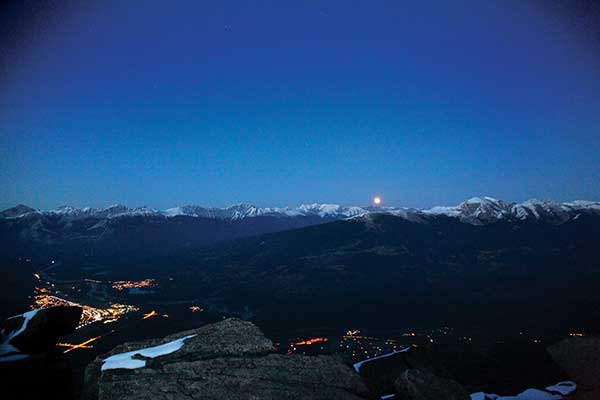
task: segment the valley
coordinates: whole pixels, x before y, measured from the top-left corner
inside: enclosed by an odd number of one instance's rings
[[[566,337],[583,337],[600,332],[598,313],[600,302],[596,292],[600,253],[595,239],[600,236],[600,215],[594,211],[563,215],[560,223],[555,217],[515,220],[501,216],[486,223],[498,205],[485,200],[473,209],[473,201],[457,208],[469,213],[468,219],[455,216],[455,210],[443,211],[447,214],[415,217],[391,212],[374,213],[256,235],[246,231],[242,237],[194,246],[172,246],[174,236],[162,243],[161,238],[174,232],[180,238],[228,222],[176,216],[185,222],[172,225],[176,219],[164,219],[155,227],[156,217],[125,216],[106,221],[113,227],[99,238],[64,238],[50,242],[28,239],[3,231],[16,246],[3,248],[5,265],[20,278],[6,281],[3,293],[11,298],[1,306],[3,315],[15,315],[29,309],[77,305],[84,310],[78,328],[56,344],[55,352],[67,358],[73,367],[74,383],[81,385],[84,366],[123,342],[147,340],[200,327],[232,316],[254,322],[274,343],[278,353],[292,355],[337,355],[348,365],[411,348],[423,348],[439,368],[452,371],[452,377],[473,392],[517,392],[536,385],[541,386],[567,378],[549,362],[546,347]],[[130,235],[132,227],[146,236],[138,244],[120,243],[122,235]],[[263,217],[247,217],[245,224],[251,224]],[[3,227],[15,227],[17,222],[10,219]],[[161,250],[145,250],[160,243]]]
[[[336,354],[351,364],[411,347],[426,347],[446,368],[450,368],[459,380],[473,390],[523,390],[535,382],[544,382],[548,379],[559,380],[564,376],[544,365],[547,360],[544,349],[547,345],[570,335],[585,335],[586,333],[544,329],[530,330],[517,326],[501,329],[443,326],[436,327],[408,326],[393,328],[401,322],[402,309],[398,314],[390,314],[386,328],[379,328],[375,325],[350,325],[343,329],[341,321],[331,318],[328,324],[306,324],[300,328],[288,320],[279,318],[275,321],[256,322],[272,338],[278,351],[283,354],[319,355]],[[43,308],[56,305],[77,305],[83,308],[83,316],[76,331],[57,344],[56,351],[69,358],[76,368],[76,379],[80,380],[83,367],[97,356],[126,341],[137,341],[190,329],[231,316],[242,316],[234,310],[225,313],[224,306],[211,306],[196,299],[169,301],[171,295],[164,296],[161,292],[163,282],[177,286],[176,277],[142,278],[137,281],[101,281],[94,278],[72,279],[57,279],[63,262],[55,259],[34,273],[35,282],[31,308]],[[524,374],[524,367],[515,371],[511,353],[524,357],[529,372]],[[152,290],[141,294],[138,290]]]

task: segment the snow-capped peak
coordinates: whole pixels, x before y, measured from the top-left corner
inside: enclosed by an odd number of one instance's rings
[[[239,219],[262,216],[294,217],[307,216],[318,216],[324,218],[331,217],[335,218],[342,217],[350,217],[366,213],[366,210],[359,207],[345,207],[334,204],[303,204],[296,208],[264,207],[259,207],[249,204],[242,203],[223,208],[211,208],[192,205],[181,206],[168,209],[163,211],[162,215],[169,217],[186,216],[225,219]]]
[[[427,215],[440,215],[458,218],[465,222],[476,224],[483,224],[503,219],[515,219],[520,220],[533,219],[538,220],[543,218],[553,222],[563,222],[575,216],[575,213],[580,211],[587,212],[600,212],[600,202],[582,201],[576,201],[569,203],[558,204],[550,200],[542,200],[532,199],[519,203],[515,203],[507,202],[490,197],[474,197],[463,202],[456,206],[444,207],[434,207],[429,209],[421,210],[421,212]]]
[[[249,217],[254,217],[265,214],[267,214],[273,209],[267,208],[260,208],[249,204],[241,203],[224,208],[204,207],[196,205],[185,205],[172,208],[162,211],[161,214],[168,217],[185,216],[206,218],[227,219],[239,219]]]
[[[559,221],[564,221],[569,219],[570,210],[563,205],[554,202],[550,200],[545,200],[531,199],[521,203],[513,205],[511,211],[515,217],[522,220],[532,218],[536,219],[545,218],[550,218]]]
[[[489,222],[506,217],[510,214],[510,209],[512,204],[490,197],[473,197],[463,202],[456,206],[444,207],[434,207],[430,209],[422,210],[423,213],[430,215],[442,215],[450,217],[457,217],[467,222],[478,223]]]
[[[354,206],[352,207],[347,207],[341,206],[337,204],[322,204],[314,203],[312,204],[303,204],[298,207],[298,211],[299,211],[305,215],[317,215],[321,217],[335,217],[339,216],[348,217],[353,217],[358,215],[362,215],[368,213],[366,209],[359,207]]]
[[[496,203],[500,202],[500,200],[487,196],[483,196],[485,197],[473,197],[463,202],[463,204],[471,204]]]
[[[265,216],[284,218],[305,217],[315,217],[329,220],[354,218],[370,214],[389,214],[414,221],[421,221],[440,216],[457,218],[464,222],[479,225],[490,223],[499,220],[538,220],[542,219],[557,223],[563,222],[583,214],[600,214],[600,202],[584,201],[580,200],[566,203],[556,203],[552,201],[532,199],[519,203],[506,202],[492,197],[483,196],[471,198],[455,206],[439,206],[427,209],[416,209],[389,207],[362,207],[323,203],[303,204],[297,207],[258,207],[251,204],[242,203],[223,208],[207,207],[195,205],[184,205],[162,210],[156,210],[145,206],[133,208],[118,204],[99,209],[87,207],[81,208],[62,206],[50,211],[41,211],[22,205],[0,212],[0,219],[12,219],[30,215],[38,215],[71,220],[87,218],[108,219],[136,216],[144,216],[162,218],[189,217],[236,220]]]
[[[17,218],[22,217],[26,215],[39,212],[32,208],[22,204],[18,205],[0,212],[0,218]]]

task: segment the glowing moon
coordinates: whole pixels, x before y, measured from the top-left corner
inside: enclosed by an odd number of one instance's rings
[[[376,205],[380,205],[382,200],[381,201],[381,197],[377,196],[376,195],[373,199],[373,203]]]

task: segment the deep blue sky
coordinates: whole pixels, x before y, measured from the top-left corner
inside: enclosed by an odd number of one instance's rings
[[[46,209],[63,204],[105,206],[116,202],[162,208],[187,203],[222,206],[243,201],[263,205],[294,205],[304,202],[333,202],[363,205],[377,192],[387,205],[422,206],[456,203],[468,197],[483,194],[516,201],[533,197],[559,200],[600,199],[600,19],[594,2],[546,1],[471,1],[301,2],[147,1],[45,2],[17,2],[3,11],[0,35],[0,208],[22,203]]]

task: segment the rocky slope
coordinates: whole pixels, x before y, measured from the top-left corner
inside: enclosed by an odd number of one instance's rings
[[[336,356],[323,356],[285,355],[278,353],[270,340],[252,323],[236,319],[227,319],[220,322],[157,339],[120,345],[109,353],[99,356],[85,371],[84,400],[179,399],[325,399],[330,400],[387,399],[410,400],[579,400],[595,399],[597,384],[597,341],[565,341],[551,348],[550,352],[565,369],[582,381],[584,388],[580,390],[575,382],[569,381],[527,389],[516,395],[499,395],[480,392],[469,395],[466,389],[451,377],[452,371],[446,370],[441,361],[419,346],[412,346],[396,352],[362,361],[351,367]]]
[[[271,341],[265,337],[257,327],[250,323],[235,319],[228,319],[221,322],[169,336],[164,339],[122,344],[108,354],[99,357],[86,368],[84,387],[86,400],[147,399],[232,399],[328,399],[366,399],[369,395],[367,388],[353,369],[332,356],[290,356],[278,354]],[[110,356],[135,350],[140,351],[185,337],[189,337],[179,350],[154,358],[141,356],[132,358],[146,359],[145,367],[133,369],[102,369],[103,361]]]
[[[529,388],[514,396],[479,393],[468,394],[469,379],[459,379],[442,354],[420,346],[411,346],[398,351],[361,361],[351,366],[336,356],[285,355],[278,353],[272,342],[252,323],[236,319],[227,319],[220,322],[157,339],[122,344],[106,354],[97,357],[85,370],[83,400],[168,399],[334,399],[465,400],[589,400],[598,398],[600,383],[598,379],[600,346],[596,337],[569,338],[549,347],[549,353],[574,381],[564,381],[549,385],[550,377],[538,382],[539,389]],[[72,330],[82,309],[69,307],[57,307],[29,312],[1,322],[4,348],[10,347],[22,357],[0,357],[0,382],[2,398],[15,399],[80,398],[76,394],[72,370],[67,359],[53,347],[59,336]]]
[[[600,399],[600,338],[596,337],[572,337],[557,343],[549,347],[548,351],[554,359],[578,385],[578,391],[573,395],[573,400],[593,400]]]
[[[420,400],[446,399],[453,400],[470,400],[466,390],[455,381],[435,375],[424,352],[411,348],[388,357],[368,360],[365,364],[349,366],[336,356],[323,355],[319,356],[285,355],[278,353],[270,340],[252,323],[236,319],[228,319],[214,324],[168,336],[163,339],[123,344],[106,354],[100,356],[86,368],[83,400],[166,399],[172,400],[187,399],[298,399],[347,400],[392,398]]]

